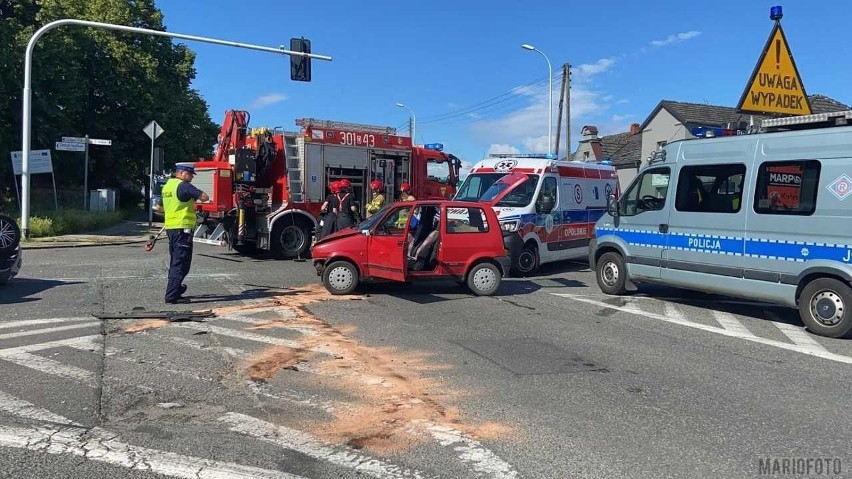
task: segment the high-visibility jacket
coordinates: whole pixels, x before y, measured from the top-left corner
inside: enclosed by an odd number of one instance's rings
[[[384,196],[381,194],[376,194],[371,201],[367,204],[367,211],[368,217],[380,210],[384,204]]]
[[[180,201],[177,195],[178,186],[182,183],[182,180],[175,178],[170,178],[162,188],[162,200],[165,218],[165,229],[187,229],[196,227],[196,216],[194,208],[196,200]]]

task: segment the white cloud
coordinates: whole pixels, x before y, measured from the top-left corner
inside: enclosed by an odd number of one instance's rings
[[[574,69],[578,77],[578,80],[586,80],[593,76],[607,71],[612,68],[615,63],[615,60],[611,58],[602,58],[591,64],[582,64]]]
[[[258,109],[278,103],[285,101],[288,97],[282,93],[272,93],[270,94],[264,95],[257,98],[251,103],[251,109]]]
[[[500,144],[496,143],[490,145],[486,155],[495,154],[516,154],[521,153],[520,149],[514,146],[507,144]]]
[[[682,42],[696,37],[702,33],[699,31],[690,31],[676,34],[670,35],[663,40],[654,40],[650,42],[650,45],[657,47],[661,47],[670,44]]]

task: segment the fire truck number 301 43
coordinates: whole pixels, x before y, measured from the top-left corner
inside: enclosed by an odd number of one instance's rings
[[[375,134],[361,134],[350,132],[341,132],[340,144],[348,146],[356,146],[375,147]]]

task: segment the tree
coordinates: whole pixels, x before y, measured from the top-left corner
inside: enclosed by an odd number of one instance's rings
[[[211,121],[207,105],[191,84],[196,74],[194,66],[195,55],[190,49],[167,38],[75,26],[64,26],[50,31],[39,40],[33,57],[33,104],[32,143],[34,149],[49,148],[62,136],[85,136],[112,139],[112,147],[90,149],[90,187],[114,186],[140,179],[148,169],[151,142],[141,131],[153,119],[169,133],[157,139],[169,163],[209,157],[219,128]],[[23,76],[23,53],[29,37],[40,26],[61,18],[75,18],[165,31],[162,12],[149,0],[0,0],[0,40],[13,47],[0,51],[0,115],[0,157],[8,159],[9,151],[20,149],[21,95]],[[54,160],[57,182],[76,185],[82,184],[82,159],[80,153],[54,152]],[[0,177],[11,179],[10,162],[0,160]]]

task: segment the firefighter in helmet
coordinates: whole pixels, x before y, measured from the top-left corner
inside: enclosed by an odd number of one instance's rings
[[[320,239],[336,231],[337,213],[339,209],[338,201],[336,196],[339,191],[339,181],[332,181],[329,185],[330,194],[326,198],[321,208],[318,239]]]
[[[338,231],[355,225],[355,218],[358,213],[351,193],[351,182],[347,179],[343,179],[339,181],[339,191],[337,194],[338,209],[336,226]]]
[[[401,199],[403,201],[413,201],[416,199],[411,193],[411,188],[408,182],[404,182],[400,185]]]
[[[382,192],[384,185],[380,180],[374,180],[370,183],[370,187],[373,193],[373,197],[371,201],[367,204],[367,217],[371,216],[377,212],[384,206],[385,200],[384,196]]]

